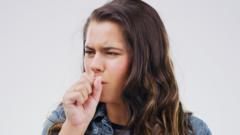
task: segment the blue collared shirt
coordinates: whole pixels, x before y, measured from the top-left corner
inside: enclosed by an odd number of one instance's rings
[[[111,123],[107,117],[106,112],[105,106],[103,105],[99,105],[95,114],[88,128],[85,133],[85,135],[114,135],[114,131],[113,128],[110,123]],[[63,107],[62,105],[59,105],[51,114],[44,123],[42,134],[43,135],[47,135],[49,128],[55,124],[58,123],[64,122],[66,118]],[[208,127],[204,121],[194,116],[190,116],[190,118],[189,119],[192,125],[194,133],[196,133],[194,135],[212,135],[211,132]],[[190,135],[193,135],[191,132],[190,131]]]

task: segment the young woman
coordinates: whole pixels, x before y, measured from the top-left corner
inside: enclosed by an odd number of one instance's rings
[[[156,11],[150,6],[144,2],[139,0],[114,0],[94,10],[88,19],[84,28],[83,36],[84,52],[84,70],[80,80],[73,85],[65,94],[62,102],[58,107],[49,117],[44,124],[43,135],[52,135],[56,134],[65,135],[136,135],[212,135],[206,124],[201,120],[184,111],[179,98],[179,93],[176,81],[174,75],[172,62],[169,53],[169,46],[167,34],[164,25]]]

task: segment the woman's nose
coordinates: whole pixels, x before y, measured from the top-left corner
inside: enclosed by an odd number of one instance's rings
[[[102,72],[104,70],[103,65],[103,60],[99,54],[95,54],[95,56],[94,56],[90,65],[90,69],[95,73]]]

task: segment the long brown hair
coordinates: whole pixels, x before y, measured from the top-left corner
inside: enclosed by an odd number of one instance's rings
[[[122,97],[129,110],[130,118],[127,125],[132,129],[134,134],[139,135],[161,134],[166,135],[187,135],[192,129],[188,119],[189,113],[185,113],[179,99],[179,93],[176,80],[174,74],[172,61],[169,55],[169,43],[167,33],[164,25],[159,15],[151,6],[140,0],[114,0],[94,10],[88,19],[85,25],[83,35],[83,43],[85,44],[87,28],[91,21],[111,21],[117,23],[122,29],[123,34],[127,44],[127,46],[131,53],[131,62],[128,79],[126,83]]]

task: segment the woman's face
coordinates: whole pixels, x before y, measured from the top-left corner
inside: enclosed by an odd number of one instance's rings
[[[128,76],[127,76],[129,64],[129,56],[124,38],[121,29],[119,25],[113,22],[107,21],[98,22],[94,21],[91,21],[88,27],[86,35],[85,49],[84,66],[86,72],[94,72],[94,76],[102,76],[103,91],[100,100],[101,102],[110,103],[118,103],[122,101],[121,98],[122,90],[125,82]]]

